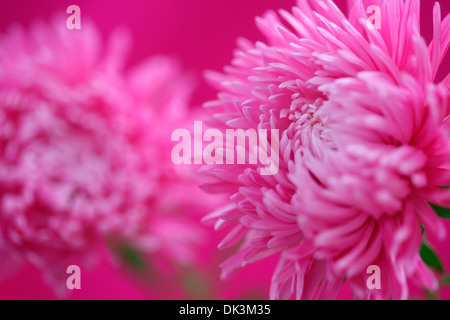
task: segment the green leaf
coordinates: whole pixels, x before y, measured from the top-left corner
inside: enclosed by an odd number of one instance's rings
[[[181,267],[180,272],[182,283],[189,294],[191,299],[198,300],[203,300],[208,298],[210,289],[208,279],[202,275],[196,270],[190,267]]]
[[[426,300],[437,300],[438,298],[437,294],[436,292],[428,291],[427,289],[426,294]]]
[[[442,284],[440,285],[450,285],[450,275],[448,275],[442,278],[440,283]]]
[[[430,203],[430,205],[438,216],[445,219],[450,219],[450,208],[447,208],[443,207]]]
[[[135,248],[129,245],[125,244],[122,248],[122,256],[125,262],[134,269],[137,270],[142,270],[146,268],[146,264],[145,260],[140,252]]]
[[[111,238],[113,239],[109,239],[109,246],[112,251],[118,260],[131,269],[136,272],[142,272],[148,268],[147,261],[144,254],[137,248],[128,242],[124,240],[120,239],[115,239]]]
[[[435,252],[427,245],[423,242],[420,251],[420,255],[422,259],[429,267],[437,270],[442,273],[444,272],[443,266],[439,258]]]

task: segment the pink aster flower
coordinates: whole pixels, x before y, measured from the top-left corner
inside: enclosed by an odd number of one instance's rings
[[[450,184],[448,128],[450,76],[436,85],[434,79],[450,42],[450,16],[441,21],[439,5],[434,8],[434,38],[428,47],[419,32],[420,1],[371,1],[380,7],[382,20],[381,29],[368,28],[366,7],[362,1],[350,1],[350,13],[346,17],[332,1],[318,0],[300,0],[291,12],[269,12],[262,18],[257,18],[257,25],[267,39],[267,43],[241,40],[231,67],[225,68],[225,74],[208,73],[208,78],[221,92],[216,101],[205,104],[215,114],[209,124],[220,129],[233,128],[280,129],[280,170],[275,176],[261,176],[256,165],[214,165],[203,168],[213,179],[203,189],[213,192],[224,192],[230,195],[232,202],[226,210],[215,212],[204,219],[215,224],[216,229],[234,226],[218,248],[225,248],[242,242],[238,253],[222,264],[224,278],[240,267],[276,253],[280,253],[280,262],[272,278],[271,298],[323,299],[336,297],[343,283],[348,280],[355,298],[408,298],[408,280],[422,287],[435,290],[437,282],[429,268],[425,266],[419,255],[422,238],[421,227],[425,226],[426,232],[444,238],[445,230],[428,202],[450,207],[448,189],[440,188]],[[381,270],[381,289],[369,291],[366,285],[366,268],[377,264]]]
[[[128,72],[123,71],[124,57],[128,46],[126,34],[119,32],[113,36],[106,50],[102,49],[100,35],[92,24],[85,21],[82,30],[67,30],[64,19],[56,19],[51,26],[43,22],[34,24],[28,32],[18,25],[0,37],[0,249],[17,259],[32,261],[48,272],[53,280],[65,279],[67,265],[89,261],[96,248],[108,237],[120,237],[149,252],[161,252],[181,263],[192,263],[197,256],[191,245],[201,240],[201,230],[187,215],[202,207],[194,188],[195,182],[188,172],[174,166],[171,161],[169,140],[172,130],[189,122],[187,104],[192,88],[190,77],[182,72],[177,62],[165,56],[153,57]]]

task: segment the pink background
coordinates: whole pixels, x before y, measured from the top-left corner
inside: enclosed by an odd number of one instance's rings
[[[73,1],[59,0],[33,1],[15,0],[1,3],[0,8],[0,32],[4,32],[13,23],[19,23],[28,27],[31,22],[39,17],[47,19],[56,14],[64,14],[68,6],[74,4],[80,6],[82,18],[91,17],[106,38],[117,26],[127,26],[131,31],[134,39],[133,48],[129,61],[130,66],[153,54],[160,53],[177,56],[188,70],[197,75],[199,85],[194,97],[193,104],[198,106],[215,96],[214,91],[207,86],[201,78],[202,71],[206,69],[219,70],[231,60],[237,37],[243,36],[253,40],[262,39],[254,24],[254,16],[263,14],[266,10],[282,8],[289,9],[295,4],[294,0],[162,0],[135,1],[77,0]],[[218,299],[228,298],[237,299],[267,298],[271,274],[276,262],[276,256],[264,262],[248,266],[230,282],[221,283],[218,279],[218,264],[232,252],[215,253],[215,247],[223,234],[216,234],[210,230],[211,240],[205,255],[205,267],[212,290],[209,294],[209,298]],[[82,269],[82,289],[69,294],[68,299],[118,299],[185,298],[186,296],[176,290],[164,293],[154,288],[150,290],[131,277],[117,269],[104,258],[101,263],[92,269]],[[28,265],[0,284],[0,299],[52,299],[56,298],[52,291],[42,279],[39,270],[31,266]],[[428,41],[431,37],[433,0],[422,0],[422,32]],[[444,242],[436,246],[446,263],[446,269],[450,271],[450,256]],[[441,0],[443,18],[450,10],[450,0]],[[438,78],[450,71],[448,54]],[[337,5],[343,6],[345,1],[336,0]],[[444,297],[450,297],[447,291]]]

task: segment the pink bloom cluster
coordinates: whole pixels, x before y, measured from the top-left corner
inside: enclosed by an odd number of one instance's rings
[[[149,252],[159,251],[181,263],[191,263],[197,257],[192,245],[201,239],[201,229],[186,216],[202,206],[198,198],[202,193],[188,192],[197,184],[188,172],[173,165],[170,158],[170,135],[173,129],[190,122],[187,105],[192,89],[192,80],[172,58],[161,56],[154,57],[124,73],[124,58],[129,46],[127,34],[119,31],[112,36],[106,48],[102,48],[100,35],[91,22],[84,21],[82,30],[67,30],[64,19],[56,19],[52,25],[41,22],[33,24],[28,32],[18,25],[0,37],[0,249],[15,258],[32,261],[47,271],[53,281],[67,277],[65,273],[68,265],[89,260],[96,247],[110,237],[119,237]]]
[[[445,237],[444,225],[428,203],[450,207],[450,191],[441,187],[450,186],[450,159],[449,126],[450,102],[449,97],[450,75],[438,84],[433,81],[450,42],[450,15],[442,21],[438,3],[434,8],[434,38],[428,46],[419,31],[420,4],[418,0],[371,1],[381,9],[381,29],[369,28],[364,1],[349,1],[350,10],[347,16],[330,0],[299,0],[292,11],[269,12],[262,18],[257,18],[257,25],[267,39],[267,43],[241,40],[231,67],[226,67],[223,74],[211,72],[206,76],[220,92],[218,99],[205,105],[214,115],[210,120],[211,126],[225,130],[229,128],[280,129],[280,171],[275,176],[262,176],[258,166],[236,165],[211,165],[203,168],[212,180],[203,186],[206,191],[227,193],[231,196],[231,204],[226,209],[217,211],[204,219],[219,229],[233,227],[218,248],[226,248],[241,243],[239,251],[221,265],[225,278],[238,268],[279,252],[281,258],[272,278],[271,299],[314,299],[335,298],[345,281],[349,283],[354,298],[407,299],[410,280],[427,289],[435,289],[438,281],[419,255],[422,238],[422,228],[441,239]],[[381,268],[381,290],[369,290],[366,285],[366,270],[372,264]]]

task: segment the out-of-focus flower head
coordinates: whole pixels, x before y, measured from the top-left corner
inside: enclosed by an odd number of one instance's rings
[[[441,238],[445,237],[445,229],[428,202],[449,208],[449,190],[441,187],[450,185],[450,153],[448,124],[450,76],[439,83],[433,81],[450,42],[450,16],[441,21],[439,5],[434,8],[434,38],[428,47],[419,32],[420,4],[414,0],[370,1],[381,9],[381,29],[369,27],[366,11],[368,4],[361,1],[349,1],[351,11],[347,17],[331,0],[300,0],[291,11],[269,12],[262,18],[257,18],[257,25],[267,39],[267,43],[241,40],[231,67],[225,67],[225,74],[210,72],[206,76],[220,92],[218,99],[205,105],[215,115],[210,121],[211,126],[224,130],[230,128],[278,129],[280,133],[280,170],[275,176],[263,176],[256,165],[213,165],[203,168],[213,178],[203,189],[212,192],[224,192],[231,195],[232,204],[225,210],[217,211],[204,219],[215,224],[217,229],[235,225],[219,246],[225,248],[242,242],[239,252],[222,264],[224,278],[243,265],[280,252],[280,261],[272,279],[271,298],[288,299],[335,298],[345,281],[349,281],[354,298],[408,298],[408,280],[428,289],[435,289],[438,282],[419,256],[422,239],[422,226],[430,233]],[[372,264],[381,268],[381,290],[369,290],[366,286],[366,270]]]
[[[32,261],[48,271],[53,282],[66,276],[65,269],[70,264],[89,261],[96,248],[105,239],[119,237],[148,252],[160,251],[180,263],[192,263],[197,257],[192,245],[200,240],[202,231],[187,215],[199,210],[201,204],[194,188],[196,184],[188,172],[173,165],[170,158],[170,134],[174,128],[185,126],[188,119],[188,102],[193,88],[191,76],[182,72],[178,62],[172,58],[161,56],[153,57],[128,71],[124,71],[125,56],[130,44],[125,31],[114,33],[106,47],[101,46],[101,37],[93,24],[85,19],[81,30],[68,30],[64,19],[56,18],[51,25],[41,21],[32,25],[29,32],[20,26],[14,27],[0,37],[0,248],[15,258]]]

